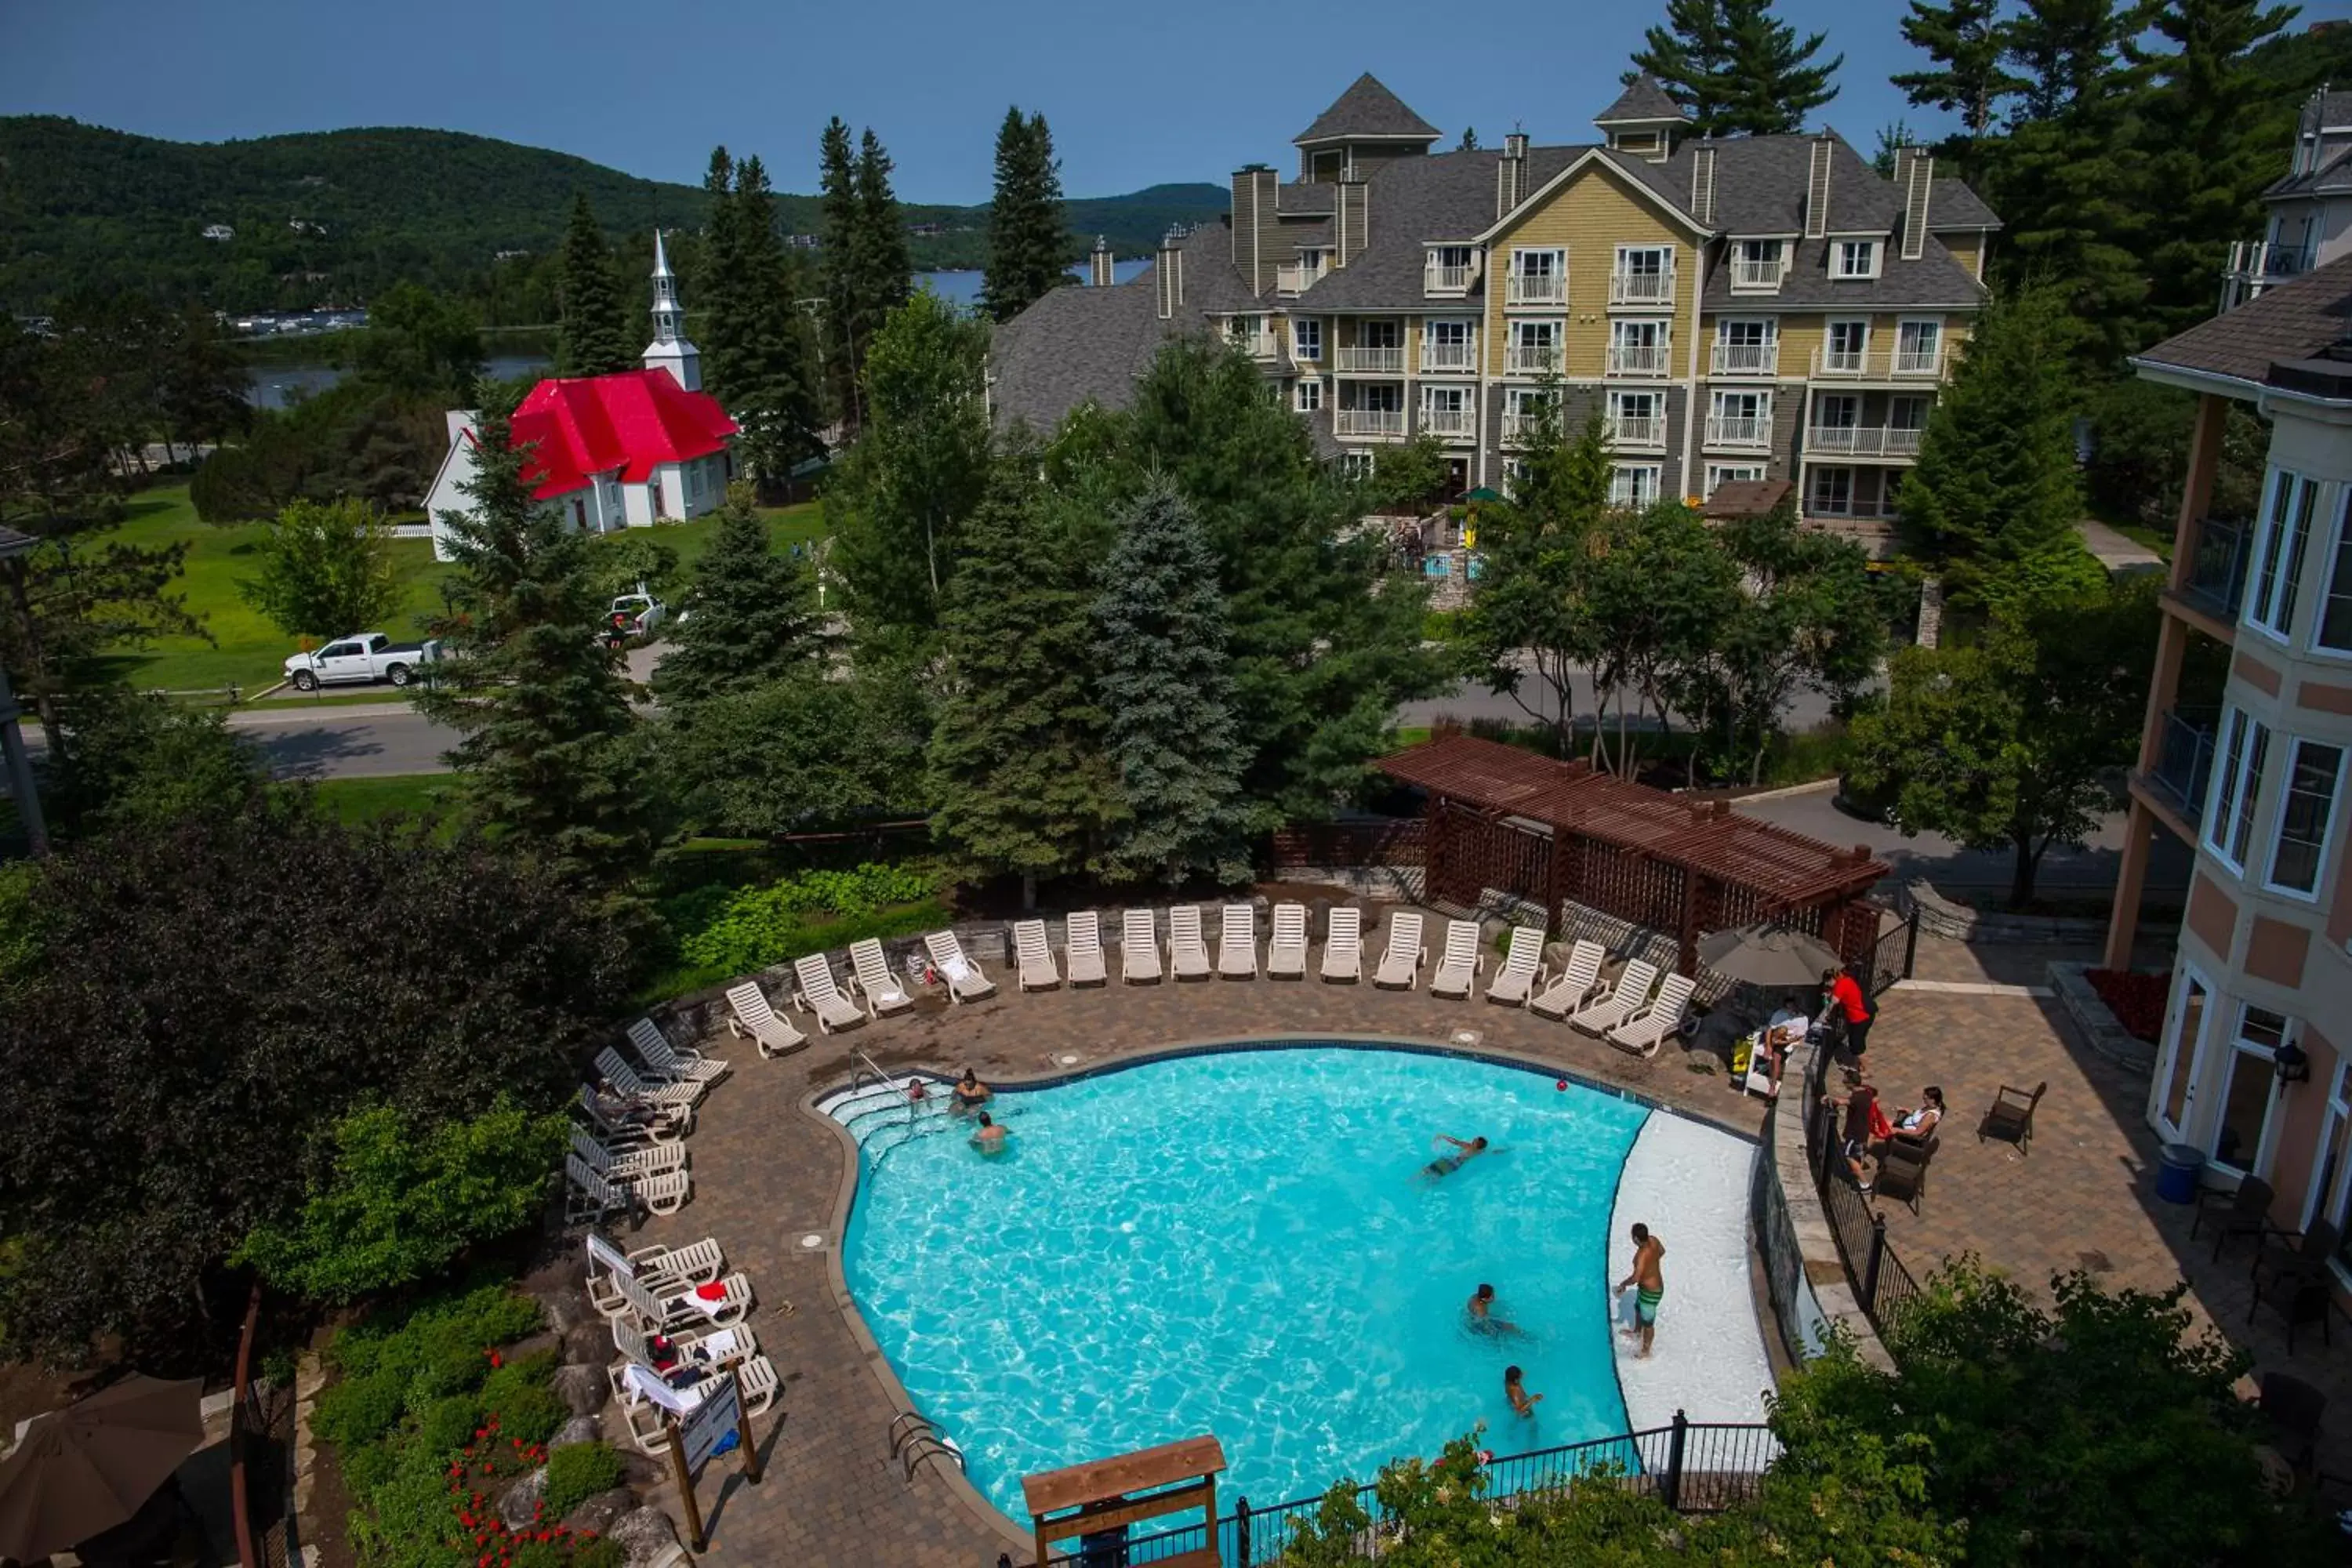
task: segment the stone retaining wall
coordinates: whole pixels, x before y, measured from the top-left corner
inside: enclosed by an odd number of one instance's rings
[[[2105,938],[2105,923],[2099,920],[2065,917],[2022,915],[1981,911],[1946,899],[1923,879],[1905,882],[1897,896],[1897,912],[1906,915],[1916,910],[1922,931],[1964,942],[1991,944],[2097,942]]]
[[[1759,1251],[1769,1257],[1793,1248],[1799,1268],[1766,1270],[1772,1306],[1791,1355],[1818,1355],[1833,1333],[1849,1338],[1864,1363],[1892,1374],[1896,1367],[1860,1304],[1812,1178],[1805,1141],[1805,1093],[1814,1045],[1791,1053],[1772,1116],[1751,1201],[1751,1221]]]
[[[2155,1045],[2129,1034],[2085,978],[2093,965],[2071,962],[2053,962],[2046,966],[2051,986],[2093,1051],[2140,1077],[2153,1077],[2157,1053]]]

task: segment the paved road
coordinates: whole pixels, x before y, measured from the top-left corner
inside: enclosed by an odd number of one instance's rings
[[[1396,718],[1401,726],[1423,727],[1443,717],[1464,721],[1486,718],[1529,723],[1534,718],[1515,695],[1493,692],[1481,681],[1460,682],[1452,691],[1435,698],[1401,704]],[[1831,715],[1827,700],[1808,689],[1792,700],[1785,720],[1790,730],[1801,731],[1821,723]],[[1520,692],[1538,713],[1548,713],[1551,709],[1554,687],[1547,678],[1530,672],[1523,677]],[[1590,673],[1580,671],[1571,676],[1570,686],[1577,716],[1589,720],[1598,708]]]
[[[288,777],[375,777],[445,771],[442,754],[458,742],[457,732],[431,722],[403,703],[373,703],[275,713],[266,709],[238,710],[228,719],[229,726],[265,756],[273,773]]]

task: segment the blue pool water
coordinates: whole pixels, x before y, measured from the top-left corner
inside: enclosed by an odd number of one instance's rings
[[[973,1484],[1018,1520],[1022,1475],[1202,1433],[1219,1437],[1231,1465],[1223,1485],[1262,1504],[1318,1493],[1343,1474],[1367,1480],[1391,1457],[1432,1454],[1483,1419],[1497,1453],[1567,1443],[1625,1429],[1609,1333],[1604,1240],[1620,1170],[1647,1110],[1612,1096],[1475,1061],[1370,1048],[1317,1047],[1199,1056],[1138,1067],[1047,1089],[1001,1093],[992,1110],[1011,1131],[1008,1153],[985,1160],[942,1117],[930,1136],[882,1131],[870,1142],[845,1250],[851,1292],[916,1405],[963,1447]],[[1435,1183],[1419,1176],[1437,1133],[1487,1136],[1497,1149]],[[1492,1282],[1518,1337],[1472,1334],[1462,1308],[1478,1283]],[[1516,1362],[1541,1402],[1532,1421],[1514,1416],[1502,1392],[1503,1367]]]

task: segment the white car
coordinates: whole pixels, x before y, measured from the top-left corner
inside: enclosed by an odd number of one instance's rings
[[[284,677],[299,690],[312,691],[323,685],[387,682],[395,687],[406,687],[422,667],[439,658],[438,642],[394,643],[383,632],[347,634],[315,651],[289,656],[283,663]]]
[[[604,625],[610,628],[614,616],[627,616],[626,626],[631,636],[648,637],[667,616],[667,607],[650,594],[641,591],[614,596],[608,609]]]

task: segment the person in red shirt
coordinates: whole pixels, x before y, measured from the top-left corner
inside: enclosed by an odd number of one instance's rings
[[[1865,1051],[1867,1036],[1874,1018],[1861,986],[1850,972],[1835,969],[1823,972],[1822,984],[1830,1004],[1839,1011],[1843,1020],[1847,1051],[1857,1066],[1861,1064]]]

